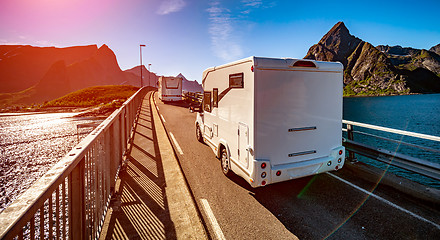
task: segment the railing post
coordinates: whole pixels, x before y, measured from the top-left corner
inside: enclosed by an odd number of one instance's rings
[[[84,157],[72,171],[68,182],[69,184],[68,188],[69,190],[69,231],[70,239],[86,239],[85,202],[85,196],[84,192],[85,186],[85,176],[84,172],[85,168],[85,159]]]
[[[354,138],[353,129],[353,125],[349,124],[347,124],[347,136],[348,140],[352,140],[353,142]],[[352,162],[357,162],[357,159],[354,152],[349,150],[347,150],[349,155],[348,156],[348,160]]]
[[[111,178],[110,187],[112,195],[112,197],[114,197],[115,189],[115,179],[119,163],[119,159],[121,156],[121,140],[120,138],[121,118],[119,115],[114,123],[110,129],[110,145],[112,150],[110,157],[110,172]]]

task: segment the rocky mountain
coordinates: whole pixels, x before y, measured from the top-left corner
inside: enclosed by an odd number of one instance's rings
[[[182,89],[183,91],[192,92],[203,92],[203,89],[201,85],[195,80],[193,81],[185,79],[187,78],[181,73],[180,73],[175,77],[180,77],[183,79],[182,84]]]
[[[53,64],[59,61],[64,61],[66,65],[85,60],[91,57],[98,49],[96,45],[63,48],[47,47],[38,47],[18,45],[0,45],[0,93],[13,92],[19,92],[37,84]]]
[[[143,64],[142,66],[142,70],[143,86],[150,86],[157,87],[157,83],[159,76],[152,72],[149,72]],[[135,86],[139,86],[140,84],[140,66],[136,66],[136,67],[123,71],[130,74],[133,74],[134,78],[135,79],[130,80],[127,84]]]
[[[437,45],[430,48],[429,51],[437,53],[439,56],[440,54],[440,44],[437,44]]]
[[[53,48],[37,48],[36,50],[28,46],[16,47],[1,47],[5,52],[3,56],[10,56],[0,60],[0,67],[1,85],[8,85],[10,81],[15,81],[21,83],[10,89],[16,89],[18,85],[25,89],[14,93],[6,93],[0,94],[0,105],[41,103],[64,95],[70,92],[91,86],[104,85],[110,85],[131,84],[135,86],[140,85],[136,75],[122,71],[119,66],[115,55],[109,47],[104,45],[99,48],[96,46],[76,47],[63,49]],[[33,81],[27,79],[31,74],[34,69],[38,73]],[[21,48],[30,48],[30,53],[20,51]],[[18,52],[18,56],[13,54],[14,50]],[[37,76],[39,76],[38,82],[34,83]],[[44,67],[44,71],[40,69],[36,70],[39,67]],[[6,71],[6,66],[10,67],[9,71]],[[42,55],[47,57],[47,59],[43,59]],[[39,63],[40,59],[43,63]],[[21,69],[17,67],[21,65]]]
[[[403,48],[399,46],[379,46],[375,47],[369,43],[351,35],[343,22],[339,22],[316,44],[310,48],[305,58],[326,61],[340,61],[344,66],[344,96],[359,95],[386,95],[420,93],[429,93],[440,92],[440,76],[439,71],[440,65],[439,56],[435,51],[439,45],[433,48],[429,51],[410,48]]]

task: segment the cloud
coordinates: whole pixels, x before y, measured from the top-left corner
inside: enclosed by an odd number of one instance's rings
[[[160,6],[156,14],[163,15],[169,14],[174,12],[178,12],[183,9],[186,5],[185,1],[183,0],[164,0]]]
[[[248,7],[252,7],[256,8],[260,7],[263,3],[262,0],[243,0],[240,2],[242,2],[244,6]]]
[[[277,3],[276,1],[272,1],[268,2],[267,0],[263,2],[263,0],[241,0],[242,7],[246,9],[241,12],[241,13],[245,15],[250,14],[252,10],[257,9],[266,9],[271,8],[277,5]]]
[[[233,36],[234,29],[233,26],[234,19],[231,16],[231,11],[228,9],[220,7],[220,2],[216,1],[210,4],[211,6],[206,10],[209,14],[209,33],[211,37],[211,42],[215,55],[226,61],[236,60],[237,58],[242,57],[243,52],[242,48],[238,42],[237,38]]]

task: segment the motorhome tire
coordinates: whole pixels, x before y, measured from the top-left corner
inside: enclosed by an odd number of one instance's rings
[[[230,168],[230,160],[227,152],[225,148],[222,148],[221,153],[221,157],[220,159],[222,171],[225,176],[230,177],[232,174],[232,172]]]
[[[196,137],[198,141],[203,143],[203,137],[201,132],[200,127],[198,124],[196,127]]]

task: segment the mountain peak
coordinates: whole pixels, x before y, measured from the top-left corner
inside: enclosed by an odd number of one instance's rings
[[[180,73],[175,77],[180,77],[185,80],[187,80],[185,76],[181,73]]]
[[[120,72],[121,70],[118,64],[116,56],[112,50],[105,44],[103,44],[98,50],[95,54],[95,59],[103,66],[110,70]]]
[[[340,61],[345,67],[347,64],[347,56],[354,51],[361,41],[360,39],[350,34],[349,31],[343,22],[339,22],[333,26],[329,32],[327,32],[319,42],[310,48],[305,58],[318,60],[325,61]]]
[[[334,25],[331,29],[326,35],[342,34],[346,35],[347,33],[349,36],[349,31],[348,29],[342,21]]]

